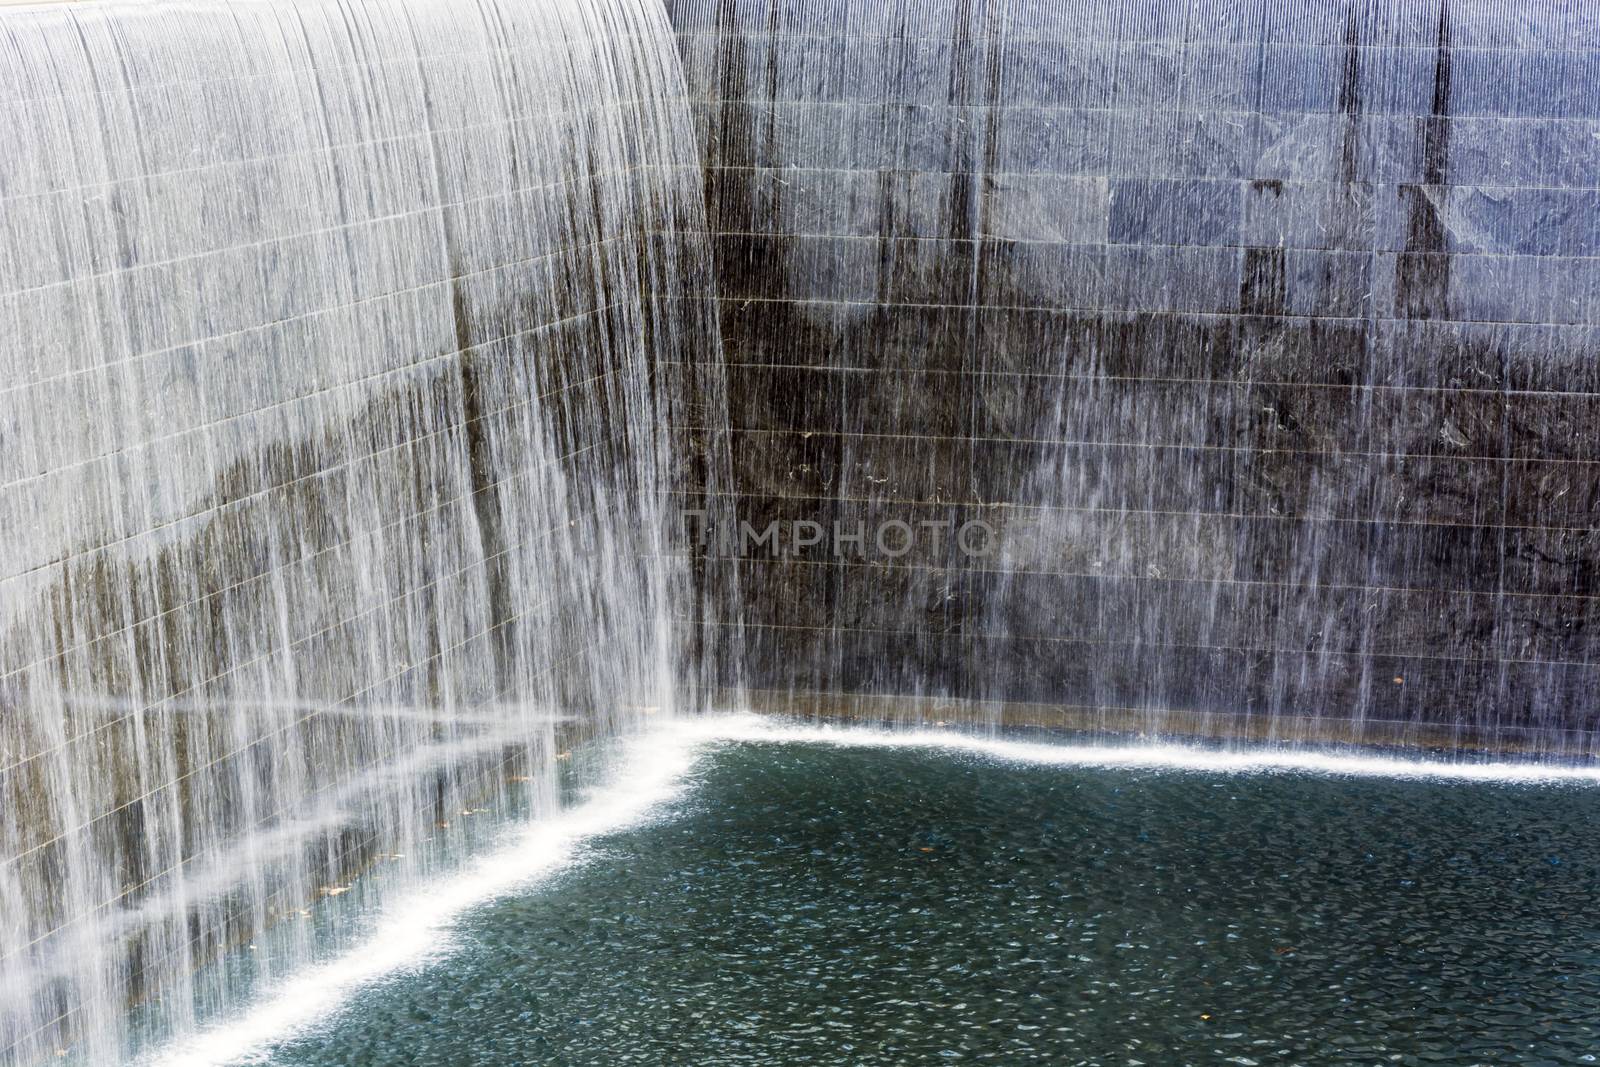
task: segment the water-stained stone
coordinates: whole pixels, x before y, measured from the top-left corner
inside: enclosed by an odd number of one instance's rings
[[[804,689],[1029,694],[1029,699],[1122,702],[1448,721],[1590,724],[1595,704],[1564,662],[1586,660],[1600,488],[1594,197],[1597,167],[1594,21],[1574,10],[1535,17],[1435,0],[1378,9],[1341,0],[1245,5],[1187,20],[1172,5],[980,4],[934,10],[893,3],[870,15],[850,3],[805,16],[813,37],[785,30],[793,4],[740,0],[719,5],[672,4],[698,106],[722,119],[703,143],[718,246],[721,320],[732,393],[734,485],[750,515],[863,519],[953,513],[993,517],[1010,550],[961,596],[961,641],[985,641],[994,681],[926,617],[924,597],[872,566],[785,572],[808,624],[854,582],[905,602],[906,632],[888,639],[844,624],[807,640],[817,657],[768,662],[770,636],[751,644],[750,670]],[[1473,664],[1414,671],[1378,687],[1379,652]],[[1206,610],[1215,604],[1221,659],[1155,647],[1206,641]],[[1087,683],[1083,656],[1048,649],[1107,647],[1110,674]],[[1169,591],[1104,599],[1111,575]],[[903,565],[946,566],[925,551]]]

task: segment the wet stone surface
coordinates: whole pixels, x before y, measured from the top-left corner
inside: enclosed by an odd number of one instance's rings
[[[766,628],[738,666],[756,688],[1082,703],[1186,712],[1228,711],[1547,732],[1596,730],[1600,657],[1515,650],[1531,614],[1576,635],[1550,596],[1596,598],[1592,541],[1600,508],[1599,235],[1591,221],[1600,202],[1600,6],[1248,0],[1196,19],[1174,3],[669,0],[699,139],[731,405],[732,491],[741,514],[805,507],[816,521],[866,506],[904,518],[916,508],[1012,507],[1039,520],[1028,553],[985,562],[1005,579],[960,604],[962,633],[983,636],[985,656],[949,655],[945,612],[927,613],[918,581],[880,582],[881,570],[787,572],[759,593],[788,610],[744,619]],[[1275,584],[1293,601],[1338,583],[1378,600],[1391,588],[1446,593],[1492,585],[1494,594],[1446,611],[1362,613],[1362,649],[1327,671],[1267,616],[1223,638],[1186,638],[1152,667],[1149,630],[1165,625],[1158,597],[1057,632],[1138,665],[1117,682],[1079,648],[1043,649],[1025,606],[1048,598],[1034,571],[1069,572],[1089,584],[1128,570],[1181,583],[1191,606],[1226,599],[1230,574]],[[1089,523],[1124,523],[1168,541],[1194,523],[1239,525],[1150,571],[1142,535],[1086,537]],[[1392,677],[1392,650],[1433,659],[1429,691],[1397,695],[1362,679]],[[898,617],[891,636],[834,608],[858,589]],[[704,572],[748,590],[764,580],[718,558]],[[1335,628],[1348,616],[1307,610],[1304,619]],[[1105,570],[1073,562],[1095,552]]]

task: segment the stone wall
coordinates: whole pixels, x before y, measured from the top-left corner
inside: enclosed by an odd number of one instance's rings
[[[1395,728],[1430,722],[1543,746],[1587,744],[1600,678],[1600,362],[1600,14],[1576,2],[1540,8],[1454,2],[1159,2],[672,0],[703,148],[731,402],[736,498],[746,519],[861,523],[983,520],[997,532],[983,558],[923,542],[903,557],[825,542],[774,558],[747,545],[724,554],[747,599],[747,682],[757,690],[923,695],[1067,704],[1162,727],[1164,713],[1216,712],[1284,722],[1311,715]]]

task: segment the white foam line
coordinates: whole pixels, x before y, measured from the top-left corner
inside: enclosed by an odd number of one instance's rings
[[[1269,748],[1221,749],[1171,743],[1137,743],[1114,745],[1060,741],[1030,742],[979,736],[948,729],[887,729],[862,726],[831,726],[747,713],[708,717],[685,724],[685,730],[707,741],[814,743],[863,748],[917,747],[981,755],[1003,761],[1036,765],[1168,769],[1230,774],[1284,771],[1319,774],[1493,782],[1555,782],[1600,783],[1600,767],[1541,763],[1452,761]]]
[[[220,1064],[263,1061],[270,1047],[328,1015],[362,985],[436,954],[447,942],[448,927],[467,910],[571,864],[585,839],[623,829],[643,820],[678,793],[702,741],[699,731],[683,730],[674,722],[628,740],[608,784],[586,801],[518,832],[509,843],[476,861],[462,871],[412,893],[381,914],[371,938],[335,959],[299,972],[240,1014],[159,1050],[139,1061],[149,1067],[213,1067]]]
[[[978,755],[1006,762],[1054,766],[1150,768],[1219,773],[1281,772],[1498,782],[1600,782],[1600,768],[1509,762],[1455,762],[1267,749],[1222,750],[1175,744],[1108,745],[1005,740],[943,730],[816,725],[746,713],[676,721],[629,740],[610,784],[588,800],[517,834],[512,841],[452,876],[416,892],[382,914],[372,938],[336,959],[299,973],[240,1015],[158,1051],[141,1062],[149,1067],[215,1067],[220,1064],[263,1061],[270,1047],[328,1015],[364,984],[430,957],[447,944],[448,927],[465,911],[572,863],[585,839],[635,825],[679,792],[698,751],[717,742],[816,743],[859,748],[922,748]]]

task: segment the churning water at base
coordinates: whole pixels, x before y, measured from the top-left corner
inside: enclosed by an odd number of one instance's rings
[[[1600,930],[1589,904],[1600,881],[1600,851],[1590,830],[1600,813],[1596,782],[1463,781],[1446,767],[1390,761],[1390,775],[1328,757],[1315,769],[1231,775],[1158,762],[1149,751],[1123,766],[1106,750],[1005,742],[1003,750],[946,739],[770,730],[735,722],[677,731],[740,740],[713,743],[658,819],[592,841],[589,862],[463,915],[438,957],[357,994],[342,1013],[270,1050],[277,1067],[420,1065],[747,1063],[751,1062],[1153,1064],[1585,1063],[1600,1045]]]
[[[275,936],[219,964],[226,981],[251,991],[255,999],[240,1013],[174,1042],[162,1042],[159,1032],[144,1035],[151,1049],[139,1062],[154,1067],[201,1067],[258,1055],[261,1049],[318,1022],[366,984],[437,957],[449,946],[453,923],[470,908],[514,891],[584,858],[588,840],[649,818],[684,787],[699,738],[698,733],[656,730],[621,741],[601,741],[585,747],[563,777],[561,793],[570,803],[555,815],[529,824],[525,805],[514,804],[506,811],[479,810],[488,817],[484,832],[466,844],[480,854],[462,868],[421,887],[396,887],[381,868],[347,888],[369,895],[348,905],[371,918],[340,944],[324,934],[324,957],[273,986],[260,981],[262,956],[280,949],[283,940]],[[384,907],[384,889],[397,889],[397,900]]]
[[[669,626],[686,581],[661,549],[675,362],[719,350],[706,292],[700,175],[673,36],[658,3],[641,0],[448,3],[432,0],[79,3],[0,12],[0,728],[0,1063],[35,1064],[68,1051],[100,1066],[130,1054],[130,1006],[156,1030],[180,1034],[234,1008],[244,989],[208,961],[271,940],[263,982],[298,970],[323,939],[300,915],[363,870],[386,864],[400,883],[434,878],[466,844],[474,812],[517,805],[532,819],[553,808],[555,768],[568,747],[693,701],[694,674],[680,661]]]

